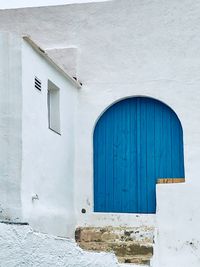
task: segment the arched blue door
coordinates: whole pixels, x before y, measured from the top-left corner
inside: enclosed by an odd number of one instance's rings
[[[101,117],[97,123],[94,133],[94,212],[101,212],[143,213],[155,213],[156,209],[156,200],[155,185],[158,178],[180,178],[184,177],[183,138],[182,127],[178,118],[174,111],[164,104],[159,101],[145,97],[137,97],[123,100],[110,107]]]

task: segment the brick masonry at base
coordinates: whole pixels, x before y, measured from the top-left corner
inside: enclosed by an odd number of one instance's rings
[[[114,252],[120,263],[150,264],[150,260],[153,255],[154,229],[155,228],[143,226],[141,227],[93,227],[82,227],[76,229],[75,238],[80,247],[85,250],[100,252]]]

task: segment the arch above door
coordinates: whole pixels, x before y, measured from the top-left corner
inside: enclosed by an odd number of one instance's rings
[[[94,132],[93,140],[94,156],[94,212],[101,212],[138,213],[156,213],[156,182],[158,178],[184,178],[183,133],[181,123],[174,111],[169,107],[160,101],[146,97],[134,97],[119,101],[107,109],[100,118],[97,123]]]

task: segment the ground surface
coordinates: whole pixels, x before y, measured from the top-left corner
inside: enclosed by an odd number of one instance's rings
[[[35,232],[28,226],[16,225],[8,225],[0,222],[0,266],[13,267],[17,266],[23,267],[32,266],[36,267],[40,266],[45,267],[62,267],[60,266],[67,267],[120,267],[118,266],[124,267],[124,265],[119,265],[116,258],[114,254],[108,253],[102,253],[86,252],[79,248],[73,240],[66,239]]]

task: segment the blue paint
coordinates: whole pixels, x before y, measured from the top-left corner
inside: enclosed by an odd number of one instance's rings
[[[150,98],[142,97],[136,97],[123,100],[113,105],[103,114],[97,123],[94,133],[94,212],[101,212],[143,213],[155,213],[156,209],[156,197],[155,187],[157,178],[184,178],[183,134],[181,124],[177,116],[172,109],[159,101]]]

